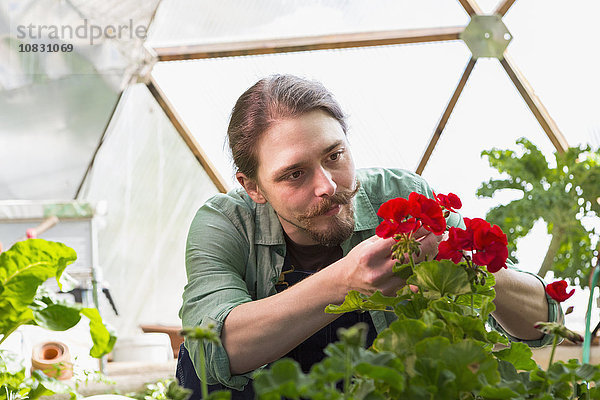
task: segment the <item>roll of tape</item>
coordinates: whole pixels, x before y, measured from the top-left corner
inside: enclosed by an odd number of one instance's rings
[[[73,375],[73,367],[69,350],[67,345],[61,342],[44,342],[34,346],[32,353],[32,370],[40,370],[49,377],[53,377],[60,380],[65,380],[70,379]]]

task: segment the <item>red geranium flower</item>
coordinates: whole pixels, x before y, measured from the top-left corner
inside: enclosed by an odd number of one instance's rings
[[[574,294],[575,290],[576,289],[572,289],[569,293],[565,292],[568,284],[565,280],[560,280],[547,285],[545,289],[547,294],[551,296],[555,300],[559,302],[563,302],[569,298]]]
[[[506,236],[497,225],[492,226],[485,220],[478,218],[471,219],[464,218],[466,229],[454,228],[450,228],[448,240],[441,242],[438,248],[438,255],[435,259],[450,259],[457,264],[462,258],[463,251],[472,251],[472,261],[478,265],[487,266],[488,271],[494,273],[498,271],[502,268],[506,268],[506,261],[508,257],[507,242]]]
[[[386,239],[391,237],[398,233],[398,224],[395,222],[387,220],[383,220],[376,228],[376,235],[382,238]]]
[[[394,198],[382,204],[378,210],[377,215],[385,220],[392,220],[396,222],[401,222],[404,218],[408,217],[409,205],[408,200],[403,198]]]
[[[458,237],[462,234],[459,232],[466,232],[461,229],[453,227],[449,228],[449,235],[448,240],[441,242],[438,247],[438,253],[436,257],[437,260],[446,259],[450,259],[456,264],[460,262],[463,256],[461,241],[462,240]]]
[[[454,212],[462,207],[462,203],[459,197],[452,193],[447,194],[449,195],[437,194],[434,191],[434,197],[439,205],[450,211]]]
[[[415,218],[409,218],[409,203],[407,199],[401,198],[396,198],[388,201],[381,205],[377,213],[377,215],[384,219],[380,225],[376,229],[377,236],[384,238],[388,238],[400,233],[407,233],[416,231],[420,226],[421,223]]]
[[[409,204],[409,213],[422,222],[424,228],[437,235],[442,234],[446,228],[446,221],[443,215],[443,211],[439,205],[435,200],[430,199],[425,196],[415,192],[412,192],[409,196],[408,202]]]
[[[498,271],[502,268],[506,268],[506,259],[508,258],[507,237],[497,225],[492,226],[485,220],[478,218],[471,219],[465,218],[465,222],[473,231],[473,240],[475,253],[473,255],[473,262],[479,265],[487,265],[488,271],[494,273]]]

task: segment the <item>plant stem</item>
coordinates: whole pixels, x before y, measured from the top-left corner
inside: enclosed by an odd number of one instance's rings
[[[202,399],[206,399],[208,396],[208,389],[206,372],[205,357],[204,340],[202,340],[201,339],[199,348],[200,352],[201,380],[201,385]]]
[[[553,344],[548,366],[548,370],[549,370],[552,364],[555,352],[556,347],[558,342],[558,335],[555,334],[553,340]]]
[[[474,305],[474,296],[472,292],[470,296],[471,298],[471,307],[472,315],[475,316]]]
[[[348,398],[350,385],[350,380],[352,368],[351,369],[350,356],[350,352],[348,348],[348,345],[346,345],[345,354],[346,357],[345,364],[344,389],[344,398]]]

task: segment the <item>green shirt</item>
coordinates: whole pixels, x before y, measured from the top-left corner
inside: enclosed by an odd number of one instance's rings
[[[231,310],[241,304],[276,294],[275,285],[281,272],[286,252],[283,230],[277,215],[269,204],[257,204],[241,189],[235,189],[226,194],[218,194],[207,201],[198,211],[191,225],[187,241],[186,254],[186,266],[188,282],[183,293],[183,303],[180,314],[183,326],[192,326],[214,324],[220,336],[224,321]],[[376,212],[381,204],[393,198],[402,197],[406,198],[414,191],[433,198],[432,188],[419,176],[403,169],[357,169],[357,177],[362,184],[354,199],[355,228],[353,235],[341,245],[344,257],[355,245],[375,234],[375,229],[381,221]],[[206,343],[205,348],[208,384],[221,383],[229,387],[241,390],[251,377],[253,372],[231,376],[228,357],[222,345]],[[371,316],[378,333],[387,327],[396,316],[382,311],[372,311]],[[185,344],[197,372],[200,364],[198,341],[186,341]],[[556,302],[549,298],[549,321],[555,321],[561,310]],[[450,226],[465,227],[459,214],[452,214],[447,218]],[[525,342],[532,346],[541,346],[551,341],[552,337],[548,335],[539,340]],[[506,333],[492,318],[490,322],[494,328]]]

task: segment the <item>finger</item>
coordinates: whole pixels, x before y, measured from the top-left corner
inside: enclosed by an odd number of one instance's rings
[[[423,227],[420,227],[418,230],[413,233],[413,237],[417,239],[418,241],[418,239],[431,233],[431,232],[427,230]]]
[[[378,290],[380,290],[384,295],[388,296],[392,296],[396,294],[396,292],[406,285],[406,280],[394,276],[387,280],[379,286]]]
[[[391,255],[391,248],[396,242],[396,241],[393,237],[385,239],[377,237],[376,236],[377,239],[372,242],[373,246],[374,246],[373,250],[377,252],[381,251],[386,252],[390,252]]]

